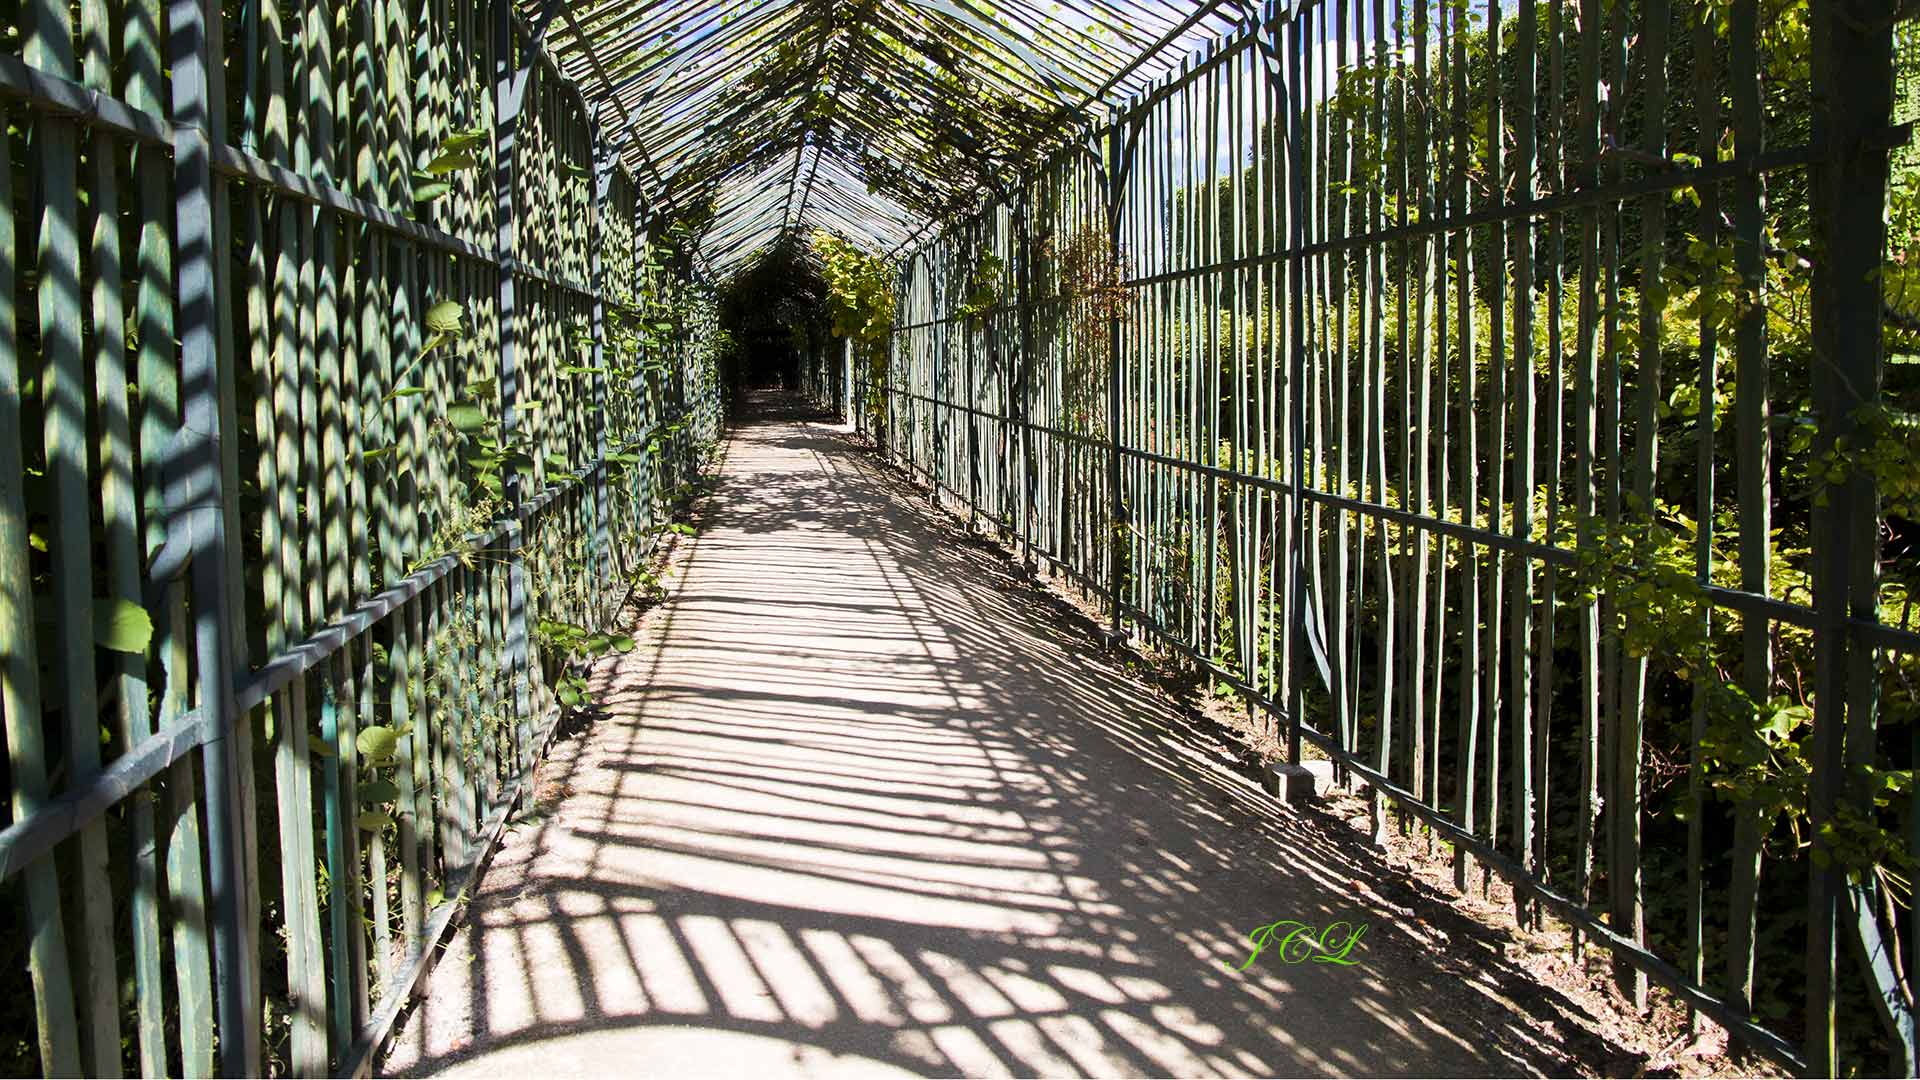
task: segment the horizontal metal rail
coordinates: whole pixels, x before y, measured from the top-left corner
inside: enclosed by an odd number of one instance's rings
[[[6,881],[170,767],[206,742],[211,732],[203,711],[196,709],[185,714],[168,728],[145,739],[119,757],[84,786],[68,792],[0,832],[0,882]]]
[[[1293,246],[1282,246],[1258,254],[1129,278],[1124,284],[1134,287],[1148,286],[1214,274],[1265,268],[1297,259],[1365,249],[1379,245],[1571,211],[1769,172],[1814,166],[1823,158],[1815,146],[1799,146],[1697,167],[1679,167],[1650,172],[1632,180],[1589,187],[1575,187],[1562,194],[1502,202],[1493,207]]]
[[[1516,555],[1522,555],[1559,568],[1578,565],[1579,551],[1353,497],[1307,486],[1300,495],[1309,502]],[[1699,586],[1712,605],[1806,629],[1823,626],[1814,608],[1773,597],[1713,584]],[[1118,448],[1122,456],[1237,484],[1246,484],[1274,494],[1291,494],[1294,488],[1285,481],[1123,445]],[[905,390],[856,382],[861,390],[875,390],[1003,424],[1086,444],[1092,449],[1107,452],[1110,445],[1082,435]],[[1920,632],[1854,617],[1843,624],[1842,629],[1871,646],[1920,653]]]
[[[323,664],[339,650],[476,555],[498,550],[504,542],[510,549],[525,526],[560,497],[584,490],[584,485],[606,468],[609,458],[601,458],[522,502],[516,519],[501,521],[488,531],[471,536],[461,551],[442,556],[357,606],[352,611],[260,666],[236,691],[237,702],[242,711],[260,706],[299,676]],[[613,456],[629,452],[649,439],[661,427],[654,424]]]
[[[319,668],[346,646],[476,555],[494,550],[559,498],[584,490],[584,484],[605,468],[608,459],[599,459],[525,502],[518,521],[502,521],[486,533],[474,534],[460,552],[442,556],[367,600],[297,645],[291,646],[254,671],[235,692],[238,708],[244,712],[261,706],[302,675]],[[87,824],[203,744],[211,734],[200,710],[193,710],[168,729],[146,739],[122,755],[85,786],[62,795],[28,817],[0,831],[0,883],[84,828]],[[658,424],[628,443],[628,449],[644,444],[659,428]]]

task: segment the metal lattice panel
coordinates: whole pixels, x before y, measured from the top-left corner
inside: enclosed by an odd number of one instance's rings
[[[713,217],[702,243],[713,269],[721,273],[786,235],[822,227],[879,250],[894,250],[932,221],[975,207],[998,180],[1009,181],[1106,111],[1147,89],[1175,58],[1238,24],[1247,15],[1237,3],[1171,4],[1110,0],[1067,6],[1020,0],[991,6],[969,0],[785,0],[749,5],[690,0],[662,4],[537,0],[527,8],[528,19],[558,19],[547,35],[563,72],[578,83],[658,209],[669,213],[712,206]]]

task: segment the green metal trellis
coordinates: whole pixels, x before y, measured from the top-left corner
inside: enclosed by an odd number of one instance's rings
[[[649,264],[645,201],[540,43],[558,4],[530,27],[506,5],[364,3],[307,9],[142,0],[117,13],[83,4],[75,38],[66,3],[23,4],[24,54],[0,58],[0,98],[39,172],[21,175],[22,145],[1,147],[6,295],[0,299],[0,720],[7,730],[11,819],[0,835],[0,880],[22,886],[41,1067],[51,1074],[364,1073],[458,910],[553,730],[552,664],[532,638],[531,614],[600,625],[611,615],[720,414],[712,364],[688,343],[712,337],[700,286]],[[489,438],[527,448],[490,504],[453,451],[468,409]],[[678,294],[703,321],[672,337],[614,333]],[[376,726],[394,737],[387,753],[358,745],[358,734]],[[119,1004],[122,957],[131,961],[132,1009]],[[575,393],[595,408],[557,407]]]
[[[1575,593],[1584,560],[1657,496],[1695,519],[1687,555],[1708,631],[1738,637],[1737,683],[1756,699],[1776,687],[1774,638],[1811,640],[1810,820],[1816,829],[1859,807],[1858,769],[1913,766],[1881,690],[1920,635],[1881,621],[1875,490],[1861,471],[1830,485],[1798,592],[1772,516],[1794,470],[1820,464],[1887,395],[1881,292],[1896,4],[1814,3],[1804,86],[1769,75],[1758,0],[1726,0],[1711,23],[1677,0],[1085,2],[1066,20],[1036,0],[784,0],[763,4],[349,0],[317,5],[23,1],[19,55],[0,55],[0,254],[0,700],[12,807],[0,840],[0,879],[21,898],[41,1064],[49,1073],[364,1072],[539,759],[553,708],[534,612],[600,625],[719,418],[718,389],[698,346],[713,336],[699,281],[655,261],[666,223],[711,209],[694,259],[710,277],[812,226],[903,256],[899,312],[885,386],[815,358],[808,389],[837,396],[938,494],[1108,603],[1110,629],[1187,655],[1266,712],[1297,760],[1308,740],[1370,786],[1377,834],[1391,805],[1453,846],[1461,886],[1490,871],[1512,882],[1523,919],[1549,909],[1618,959],[1622,990],[1641,1000],[1649,978],[1793,1068],[1836,1071],[1841,1001],[1869,1002],[1911,1074],[1913,910],[1812,856],[1767,851],[1763,826],[1705,791],[1706,680],[1661,678],[1618,632],[1626,588]],[[1688,258],[1675,230],[1690,231],[1760,303],[1698,326],[1640,297]],[[1684,828],[1654,835],[1646,726],[1661,694],[1689,694]],[[1805,985],[1763,1001],[1764,883],[1806,877]],[[1767,302],[1807,285],[1809,445],[1794,446]],[[490,504],[457,453],[470,407],[528,451]],[[1809,220],[1808,263],[1779,277],[1769,221]],[[997,304],[961,315],[982,251],[1002,257]],[[1653,438],[1675,385],[1696,390],[1694,434]],[[1682,883],[1684,913],[1649,905],[1654,869]],[[368,727],[396,732],[392,758],[358,750]],[[1812,125],[1795,129],[1778,95],[1805,91]],[[672,333],[646,339],[661,296],[675,296]],[[1727,880],[1703,872],[1724,831]],[[1124,318],[1095,302],[1121,289]]]
[[[1485,871],[1509,881],[1523,920],[1544,908],[1615,957],[1623,992],[1644,1002],[1648,978],[1787,1066],[1826,1075],[1836,1068],[1837,1003],[1850,992],[1873,1004],[1909,1076],[1915,1065],[1913,1013],[1898,970],[1915,925],[1909,908],[1885,918],[1875,892],[1825,860],[1823,825],[1859,793],[1849,769],[1910,764],[1905,742],[1876,736],[1875,698],[1920,636],[1879,620],[1876,501],[1862,469],[1827,496],[1811,538],[1810,600],[1776,591],[1776,461],[1813,461],[1853,431],[1861,408],[1883,398],[1880,285],[1892,115],[1894,9],[1879,3],[1812,6],[1811,130],[1768,139],[1783,87],[1759,77],[1760,21],[1752,0],[1726,4],[1727,23],[1682,20],[1666,0],[1427,4],[1406,0],[1310,0],[1266,5],[1129,101],[972,220],[956,222],[904,258],[883,413],[856,418],[933,491],[1108,604],[1113,638],[1133,635],[1196,662],[1268,714],[1298,761],[1304,738],[1369,787],[1376,837],[1388,804],[1452,846],[1461,888]],[[1633,580],[1609,581],[1592,600],[1568,590],[1609,529],[1631,527],[1677,474],[1691,479],[1689,559],[1709,630],[1738,622],[1746,690],[1761,701],[1773,692],[1770,636],[1813,634],[1811,853],[1766,856],[1760,824],[1704,792],[1708,691],[1693,689],[1683,857],[1644,850],[1652,800],[1642,728],[1654,706],[1650,666],[1613,628]],[[1769,352],[1766,268],[1766,214],[1796,200],[1813,222],[1811,280],[1813,445],[1790,452],[1766,400],[1789,361]],[[1096,227],[1126,279],[1127,319],[1109,324],[1102,416],[1062,408],[1074,337],[1091,329],[1068,318],[1034,340],[1024,329],[1037,311],[1073,305],[1076,284],[1020,248],[1027,234],[1058,238]],[[1756,295],[1727,338],[1636,298],[1667,271],[1669,218],[1730,253],[1731,271]],[[1808,878],[1805,997],[1757,1000],[1754,964],[1762,866]],[[1691,355],[1700,413],[1692,434],[1654,436],[1668,408],[1663,372]],[[982,249],[1007,254],[1015,280],[994,312],[962,312]],[[1684,881],[1685,909],[1649,935],[1646,866]],[[1707,817],[1731,833],[1730,881],[1704,879]],[[1730,441],[1713,440],[1716,395],[1730,363],[1735,385]],[[1788,1009],[1804,1015],[1804,1044],[1778,1035]],[[1480,122],[1500,132],[1503,154],[1476,150]],[[1720,479],[1735,491],[1730,518],[1716,524]],[[1692,460],[1662,461],[1661,443],[1693,450]],[[1738,539],[1730,560],[1713,542],[1716,527]]]

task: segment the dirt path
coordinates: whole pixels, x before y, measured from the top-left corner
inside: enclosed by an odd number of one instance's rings
[[[993,554],[965,543],[834,430],[780,418],[737,428],[719,490],[669,601],[648,617],[642,648],[604,672],[613,717],[557,748],[543,780],[552,804],[505,845],[385,1066],[390,1072],[555,1077],[588,1074],[854,1075],[867,1074],[1488,1074],[1584,1072],[1606,1047],[1567,1057],[1566,1003],[1535,989],[1491,947],[1429,934],[1445,913],[1383,901],[1372,854],[1305,818],[1287,815],[1224,765],[1224,754],[1158,695],[1123,674],[1009,577]],[[1279,920],[1368,926],[1344,964],[1284,962],[1277,942],[1242,972],[1249,931]]]

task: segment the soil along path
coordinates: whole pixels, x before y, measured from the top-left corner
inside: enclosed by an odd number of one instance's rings
[[[712,508],[666,603],[648,616],[641,648],[603,671],[610,714],[584,736],[560,743],[543,773],[546,806],[507,841],[385,1065],[389,1072],[476,1075],[1048,1075],[1497,1074],[1586,1071],[1552,1037],[1565,1003],[1543,1002],[1494,948],[1439,944],[1417,909],[1384,902],[1371,855],[1306,818],[1288,816],[1225,765],[1224,756],[1162,697],[1110,666],[1093,645],[832,428],[775,417],[736,428]],[[1246,970],[1250,931],[1285,919],[1304,923],[1334,947],[1365,926],[1341,963],[1300,961],[1309,950],[1283,926]]]

